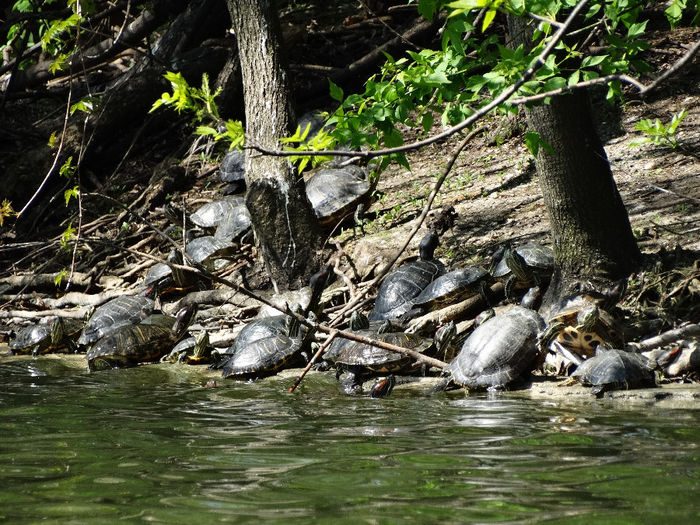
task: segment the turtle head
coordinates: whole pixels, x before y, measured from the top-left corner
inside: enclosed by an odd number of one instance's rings
[[[600,317],[600,310],[597,305],[592,305],[585,308],[580,311],[577,316],[577,330],[584,332],[591,332],[598,321]]]
[[[439,238],[438,234],[434,230],[430,230],[422,239],[419,246],[419,252],[421,260],[431,260],[434,258],[434,254],[435,250],[439,244]]]
[[[434,338],[438,354],[443,355],[446,348],[451,344],[454,339],[456,335],[456,326],[454,321],[450,321],[450,322],[440,327],[436,332]]]
[[[57,317],[51,324],[50,339],[52,345],[58,345],[64,337],[65,325],[63,320],[61,317]]]
[[[303,313],[305,316],[310,312],[314,312],[317,310],[320,303],[322,293],[328,283],[330,275],[332,274],[333,267],[331,265],[327,265],[310,278],[310,285],[312,293],[309,304]]]
[[[176,320],[173,326],[173,331],[179,334],[184,333],[189,326],[192,322],[197,312],[197,306],[193,304],[180,310],[176,315]]]
[[[505,250],[504,259],[507,266],[514,276],[520,281],[530,281],[532,273],[522,255],[521,255],[514,249],[509,247]]]
[[[350,320],[350,330],[356,331],[369,328],[369,320],[367,316],[358,310],[357,310],[352,313]]]

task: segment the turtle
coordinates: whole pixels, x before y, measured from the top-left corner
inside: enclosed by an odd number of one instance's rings
[[[166,355],[184,334],[194,316],[196,309],[193,305],[179,311],[173,324],[168,328],[159,322],[148,322],[122,326],[106,335],[93,344],[86,356],[90,371],[130,367],[146,362],[156,362]]]
[[[385,278],[379,288],[374,308],[369,316],[369,320],[381,320],[398,318],[410,310],[416,297],[434,280],[446,272],[443,263],[433,258],[434,252],[439,242],[437,232],[431,231],[420,241],[420,259],[403,265],[389,273]]]
[[[657,387],[654,370],[656,363],[639,354],[618,349],[610,349],[599,345],[594,356],[582,362],[570,376],[585,386],[593,386],[591,393],[601,398],[605,392],[614,390]]]
[[[220,180],[228,185],[223,191],[224,195],[244,192],[246,188],[245,173],[245,152],[233,149],[227,152],[222,161],[220,167]]]
[[[206,364],[211,361],[213,348],[210,342],[207,330],[202,330],[196,337],[192,336],[184,339],[177,343],[170,353],[163,357],[160,361],[165,361],[192,364]]]
[[[471,296],[480,293],[485,297],[484,287],[492,280],[491,274],[481,267],[471,266],[448,272],[435,279],[412,301],[414,307],[405,315],[408,319],[443,307]]]
[[[540,346],[544,349],[552,346],[567,359],[578,365],[584,359],[594,355],[597,346],[602,345],[617,347],[624,346],[623,335],[611,314],[600,306],[604,298],[595,296],[591,294],[580,294],[565,299],[553,307],[548,317],[546,329],[540,336]]]
[[[133,324],[145,318],[152,313],[155,303],[153,299],[143,296],[120,296],[109,301],[97,308],[85,325],[77,342],[80,345],[88,345],[93,343],[110,332],[121,326]]]
[[[226,215],[237,208],[245,205],[245,201],[243,197],[237,196],[227,196],[225,197],[208,203],[203,205],[190,215],[190,220],[197,226],[204,229],[212,229],[216,228]]]
[[[549,280],[554,269],[554,255],[552,250],[545,246],[537,244],[527,244],[514,248],[507,247],[495,265],[492,272],[494,278],[503,282],[507,299],[511,298],[513,291],[517,288],[529,288],[533,286],[539,286]]]
[[[83,326],[82,322],[72,319],[65,319],[58,317],[48,323],[40,323],[27,326],[21,329],[9,345],[12,354],[27,354],[38,355],[53,352],[73,352],[77,351],[75,340]]]
[[[255,378],[273,374],[284,367],[296,361],[303,353],[314,332],[301,327],[296,315],[284,315],[259,319],[248,324],[241,332],[232,346],[226,353],[228,355],[214,367],[222,368],[222,377]],[[314,317],[322,294],[332,270],[332,266],[326,266],[310,278],[312,293],[309,305],[304,309],[297,305],[293,310],[299,315]]]
[[[398,374],[415,372],[418,368],[413,359],[403,354],[357,341],[346,339],[346,343],[338,343],[339,348],[333,349],[327,357],[335,364],[337,378],[344,373],[345,377],[342,382],[343,388],[347,393],[355,393],[360,389],[363,379],[383,373]],[[438,332],[433,340],[419,335],[401,332],[390,332],[383,326],[378,330],[367,329],[359,330],[357,334],[385,343],[411,349],[419,353],[426,353],[431,350],[442,353],[453,337],[455,331],[454,322],[450,328],[443,332]]]
[[[212,236],[203,236],[192,240],[186,245],[185,252],[196,262],[202,264],[210,269],[218,269],[224,266],[226,262],[224,258],[230,256],[234,250],[234,244]]]
[[[192,271],[185,270],[176,266],[184,266],[183,254],[178,250],[172,249],[168,255],[167,259],[168,263],[157,263],[149,269],[142,282],[142,286],[147,290],[153,290],[154,294],[160,297],[174,292],[181,293],[189,291],[200,286],[202,282],[201,276]]]
[[[231,209],[222,217],[215,230],[214,237],[227,243],[234,242],[245,237],[251,231],[251,215],[243,202],[242,204]]]
[[[364,170],[357,166],[350,165],[340,168],[323,168],[313,174],[306,182],[306,193],[322,228],[333,228],[346,219],[354,215],[358,205],[363,204],[362,211],[369,202],[373,187],[366,179]]]
[[[544,326],[542,318],[534,311],[517,305],[502,314],[491,318],[476,328],[465,341],[458,355],[445,369],[454,383],[470,390],[508,388],[521,380],[534,369],[539,355],[537,336]]]

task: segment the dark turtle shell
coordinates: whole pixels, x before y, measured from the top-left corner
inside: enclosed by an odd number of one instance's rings
[[[223,198],[203,205],[195,212],[190,215],[190,218],[193,223],[201,228],[214,228],[230,213],[238,208],[245,205],[243,197],[237,196],[228,196]]]
[[[211,268],[218,266],[217,259],[228,257],[233,253],[234,245],[230,242],[225,241],[212,236],[205,236],[196,238],[189,242],[186,247],[186,253],[197,262]]]
[[[224,157],[220,166],[220,180],[228,185],[224,192],[225,195],[242,192],[246,189],[245,172],[245,152],[231,149]]]
[[[522,258],[529,269],[534,272],[539,277],[546,279],[550,277],[554,267],[554,255],[552,250],[546,246],[535,244],[526,244],[513,249]],[[496,279],[505,279],[513,273],[506,260],[506,257],[502,257],[496,265],[492,273]],[[526,287],[533,283],[530,282],[518,283]]]
[[[180,311],[170,327],[165,326],[165,317],[143,323],[122,326],[98,340],[91,348],[86,356],[88,366],[91,371],[135,366],[141,363],[152,362],[157,362],[172,349],[185,332],[194,315],[194,306]]]
[[[306,182],[306,193],[318,219],[322,227],[335,227],[339,221],[352,216],[355,209],[360,203],[366,204],[369,200],[372,189],[371,184],[365,180],[363,170],[356,166],[351,165],[341,168],[330,168],[322,169],[312,175]]]
[[[232,242],[236,240],[247,232],[251,230],[251,216],[244,203],[239,206],[233,208],[223,217],[217,226],[214,237],[228,243]]]
[[[410,310],[416,297],[434,280],[445,272],[445,267],[440,261],[433,259],[433,253],[439,241],[437,234],[430,232],[421,240],[421,256],[420,260],[404,264],[387,275],[380,286],[374,308],[369,316],[369,320],[381,320],[398,318]]]
[[[468,389],[505,388],[522,379],[533,370],[539,353],[537,343],[537,334],[543,328],[544,322],[536,312],[519,306],[515,306],[506,312],[488,320],[475,329],[473,333],[466,339],[459,354],[446,368],[455,383]]]
[[[10,341],[9,346],[13,354],[22,354],[43,353],[51,344],[51,325],[47,324],[34,324],[22,328],[17,333],[14,339]]]
[[[283,333],[277,333],[256,340],[251,343],[239,348],[224,362],[222,374],[223,378],[232,377],[260,377],[273,374],[297,358],[300,354],[303,338],[299,337],[292,338]]]
[[[236,338],[233,344],[222,352],[219,353],[219,360],[211,366],[212,369],[220,369],[225,367],[227,362],[236,354],[244,351],[244,349],[259,340],[278,335],[286,335],[288,324],[288,315],[275,315],[272,316],[253,320],[246,324]],[[300,334],[305,334],[306,328],[303,324],[300,328]]]
[[[97,308],[86,324],[78,340],[78,345],[89,345],[113,330],[121,326],[133,324],[142,320],[152,313],[154,306],[154,301],[150,298],[139,296],[122,296],[111,300]]]
[[[341,338],[338,342],[338,347],[330,349],[330,355],[325,358],[333,362],[337,368],[342,369],[353,367],[356,372],[369,374],[374,373],[394,373],[407,372],[414,369],[414,360],[402,354],[360,342]],[[357,331],[358,335],[370,337],[379,341],[415,350],[421,354],[434,346],[433,341],[415,334],[410,334],[399,332],[378,333],[373,329]]]
[[[622,350],[599,347],[596,352],[595,356],[584,361],[571,375],[586,386],[592,386],[592,393],[600,397],[607,391],[622,389],[629,389],[655,387],[656,385],[653,362],[639,354]]]
[[[480,286],[487,283],[491,276],[486,270],[480,267],[473,266],[454,270],[444,274],[433,281],[417,296],[413,302],[414,306],[424,311],[429,311],[461,300],[479,293]]]

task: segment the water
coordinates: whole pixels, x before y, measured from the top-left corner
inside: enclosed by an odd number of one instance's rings
[[[160,365],[89,374],[75,365],[57,359],[0,360],[0,522],[99,523],[129,522],[202,523],[223,522],[344,523],[688,523],[700,521],[700,408],[671,409],[639,404],[627,406],[600,401],[568,402],[531,400],[507,394],[466,397],[461,394],[426,396],[403,391],[383,400],[342,396],[332,376],[315,375],[295,394],[284,393],[291,380],[249,383],[220,380],[217,388],[204,388],[205,378],[185,367]]]

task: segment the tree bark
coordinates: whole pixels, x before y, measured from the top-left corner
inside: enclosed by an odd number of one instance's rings
[[[541,148],[535,160],[541,188],[551,224],[557,270],[546,298],[571,294],[584,283],[591,283],[594,288],[605,288],[617,280],[625,278],[637,268],[641,256],[632,232],[627,213],[613,178],[605,151],[596,133],[587,92],[580,90],[568,95],[553,97],[550,104],[534,107],[528,113],[528,126],[554,149],[553,154]]]
[[[586,90],[576,90],[570,94],[552,97],[550,103],[537,106],[527,112],[528,127],[550,145],[553,153],[541,147],[535,160],[539,181],[552,229],[555,258],[555,271],[541,308],[544,312],[560,298],[582,291],[608,291],[620,280],[625,278],[638,267],[641,256],[631,229],[628,215],[615,183],[607,157],[593,120],[589,95]],[[514,47],[520,44],[530,47],[533,24],[519,17],[510,16],[508,21],[509,31]]]
[[[307,284],[310,276],[320,268],[320,231],[312,208],[306,196],[303,179],[285,157],[264,156],[248,154],[246,158],[246,181],[248,186],[246,204],[251,214],[252,224],[270,276],[277,285],[284,288],[295,288]],[[291,104],[288,78],[281,51],[278,22],[272,0],[227,0],[238,44],[245,101],[246,127],[246,141],[270,150],[280,148],[278,138],[290,135],[295,120]]]

